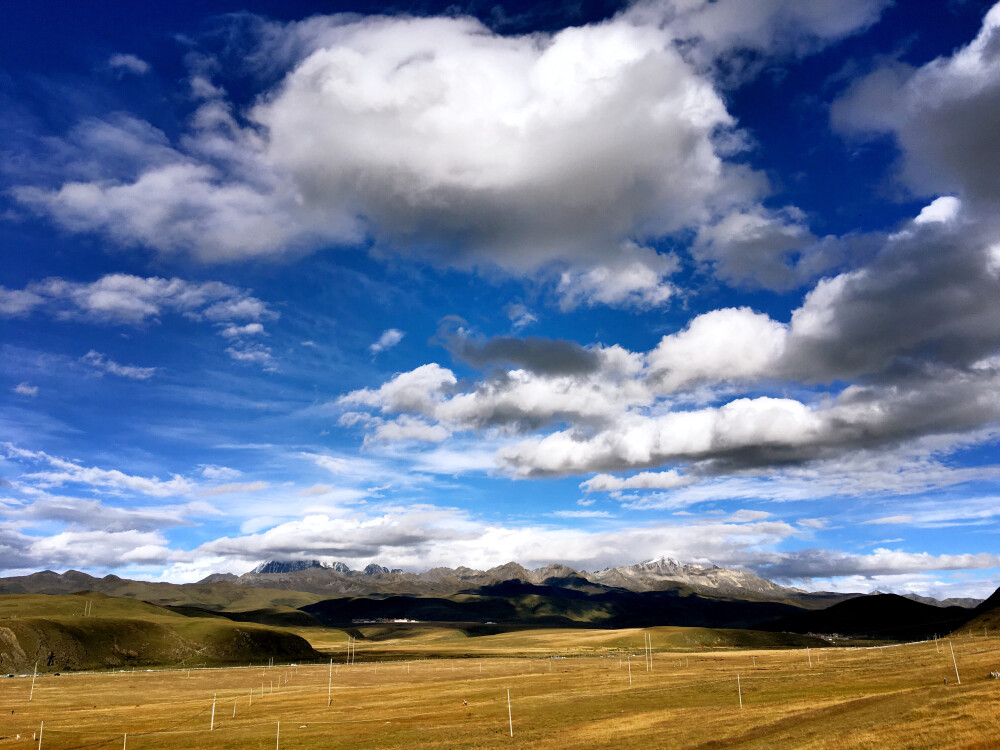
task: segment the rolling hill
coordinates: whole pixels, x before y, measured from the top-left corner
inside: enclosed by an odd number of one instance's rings
[[[639,592],[589,585],[584,589],[551,581],[546,584],[533,584],[518,580],[509,580],[469,590],[447,597],[415,596],[361,597],[340,597],[307,605],[301,609],[328,625],[345,625],[357,620],[408,619],[423,621],[495,623],[499,625],[537,625],[614,628],[665,625],[722,628],[743,628],[800,612],[801,608],[788,603],[735,600],[702,596],[681,585],[672,590]]]
[[[163,606],[176,606],[193,605],[206,609],[221,611],[244,611],[274,607],[296,608],[319,600],[323,597],[305,591],[242,585],[226,580],[212,583],[180,584],[129,580],[113,575],[98,578],[79,571],[70,570],[61,574],[51,571],[43,571],[24,576],[0,578],[0,594],[71,594],[83,591],[96,591],[110,596],[131,598]]]
[[[303,638],[285,630],[252,623],[239,623],[223,617],[194,617],[133,599],[89,593],[73,595],[0,595],[0,672],[23,672],[33,669],[37,662],[40,672],[160,666],[189,666],[260,663],[273,656],[285,660],[303,660],[321,657]]]
[[[956,606],[943,607],[926,604],[893,594],[876,594],[843,601],[823,610],[798,613],[759,625],[759,630],[833,634],[882,639],[917,640],[951,632],[961,627],[976,615],[976,611]]]

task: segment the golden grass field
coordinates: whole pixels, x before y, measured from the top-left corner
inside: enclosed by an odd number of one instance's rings
[[[990,671],[1000,669],[1000,638],[964,637],[952,640],[962,680],[958,686],[948,640],[882,648],[704,649],[696,644],[724,639],[718,632],[674,627],[642,630],[539,630],[469,638],[449,628],[383,628],[363,627],[354,665],[345,666],[346,634],[334,629],[303,629],[317,648],[331,654],[334,664],[314,665],[38,675],[30,703],[31,676],[0,680],[0,747],[40,747],[49,749],[254,748],[306,749],[365,748],[837,748],[991,748],[1000,746],[1000,681],[987,678]],[[648,631],[653,642],[652,671],[647,670],[642,641]],[[510,736],[508,689],[514,730]],[[408,654],[401,662],[378,660]],[[215,696],[214,729],[209,730]],[[466,658],[446,658],[450,651]]]

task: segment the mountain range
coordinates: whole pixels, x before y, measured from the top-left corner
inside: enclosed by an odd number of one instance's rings
[[[588,583],[599,588],[612,588],[635,592],[664,591],[686,589],[702,595],[760,601],[789,601],[808,608],[827,607],[836,602],[864,595],[860,593],[807,592],[798,588],[782,586],[745,570],[684,563],[665,556],[649,561],[590,572],[556,564],[530,570],[513,561],[484,571],[461,566],[456,568],[437,567],[421,573],[407,573],[400,569],[391,569],[374,563],[357,572],[342,562],[327,563],[316,560],[266,560],[242,575],[213,574],[198,582],[204,585],[224,581],[241,585],[291,589],[319,594],[344,596],[453,594],[474,587],[514,580],[532,584],[555,583],[570,588],[586,588]],[[904,594],[906,598],[933,606],[956,606],[973,608],[983,600],[968,598],[939,600],[915,594]]]
[[[513,562],[485,570],[440,567],[416,574],[372,563],[359,572],[342,563],[313,560],[266,560],[242,575],[216,573],[194,584],[151,583],[110,576],[98,578],[74,570],[61,574],[50,571],[0,579],[0,593],[33,594],[64,594],[87,591],[141,600],[189,614],[206,611],[232,620],[301,625],[320,624],[348,627],[358,621],[402,619],[504,627],[537,626],[616,627],[675,625],[721,628],[744,628],[803,633],[835,633],[875,637],[921,637],[955,629],[973,621],[992,624],[992,609],[976,600],[936,600],[914,595],[813,592],[782,586],[746,571],[683,563],[664,557],[650,561],[589,572],[554,564],[531,570]]]

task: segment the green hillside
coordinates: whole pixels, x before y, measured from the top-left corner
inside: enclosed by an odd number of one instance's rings
[[[32,670],[37,661],[39,670],[51,672],[87,669],[238,664],[265,661],[272,657],[282,661],[321,658],[306,640],[288,631],[254,623],[240,623],[221,617],[192,617],[144,602],[92,593],[73,595],[0,595],[0,671],[14,673]]]
[[[179,584],[130,580],[111,575],[99,578],[77,571],[70,570],[63,574],[45,571],[25,576],[0,579],[0,594],[72,594],[83,591],[99,592],[114,597],[126,597],[164,606],[196,606],[206,609],[222,611],[245,611],[279,607],[298,608],[325,598],[320,595],[300,591],[239,585],[228,581],[203,584]]]

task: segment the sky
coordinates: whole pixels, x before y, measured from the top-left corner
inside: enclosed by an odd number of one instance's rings
[[[973,0],[664,0],[503,3],[252,2],[144,3],[11,0],[0,33],[0,576],[51,568],[185,583],[215,572],[244,573],[263,559],[314,559],[421,571],[437,566],[561,563],[587,571],[662,557],[743,569],[803,589],[987,597],[1000,581],[1000,6]]]

